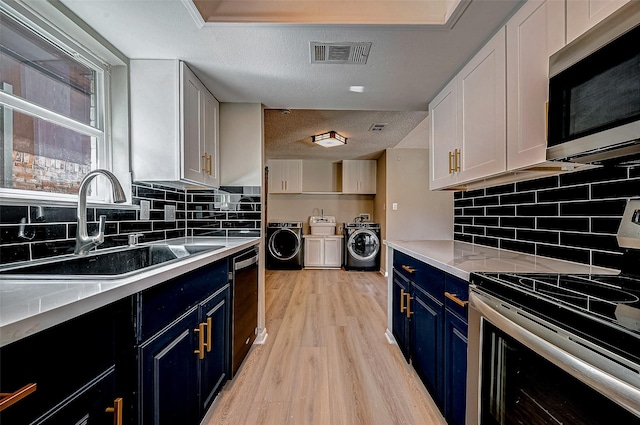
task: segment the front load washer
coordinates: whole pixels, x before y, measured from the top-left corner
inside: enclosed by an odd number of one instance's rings
[[[380,267],[380,254],[381,250],[380,233],[380,225],[377,223],[346,223],[344,230],[344,269],[348,271],[354,270],[367,271],[379,271]]]
[[[274,270],[297,270],[302,269],[303,260],[302,247],[302,231],[303,227],[302,222],[271,222],[267,224],[266,239],[266,268]]]

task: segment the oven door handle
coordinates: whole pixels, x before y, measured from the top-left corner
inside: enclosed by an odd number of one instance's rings
[[[482,328],[476,323],[472,324],[472,317],[481,317],[489,321],[498,328],[561,369],[593,388],[636,415],[640,415],[640,385],[635,386],[601,370],[597,365],[591,364],[570,353],[571,349],[582,352],[592,359],[593,363],[606,362],[608,367],[621,376],[627,376],[632,375],[628,368],[614,361],[573,341],[565,335],[550,330],[528,318],[526,313],[514,311],[518,309],[510,305],[504,311],[514,315],[513,320],[507,317],[497,310],[493,305],[499,306],[505,303],[485,293],[479,293],[476,288],[470,287],[469,306],[480,315],[470,314],[469,321],[469,330]],[[523,327],[514,320],[530,320],[532,328],[544,338]]]

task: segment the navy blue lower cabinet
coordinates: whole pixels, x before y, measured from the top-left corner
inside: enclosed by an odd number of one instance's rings
[[[205,327],[207,344],[204,357],[200,362],[200,374],[201,378],[199,395],[201,415],[204,415],[228,378],[230,364],[229,360],[230,346],[230,289],[228,284],[200,304],[200,320],[208,325]]]
[[[198,354],[194,353],[194,348],[197,344],[197,337],[195,331],[198,326],[198,308],[194,307],[166,328],[162,330],[139,347],[139,358],[142,381],[140,387],[141,410],[138,423],[163,425],[180,424],[188,425],[198,423]]]
[[[406,360],[409,361],[409,317],[407,316],[406,307],[407,299],[406,294],[409,294],[410,285],[410,281],[395,270],[393,271],[392,306],[392,316],[393,327],[392,331],[395,339]]]
[[[442,405],[444,400],[443,340],[444,304],[413,284],[412,293],[412,299],[410,304],[412,325],[411,326],[411,357],[413,366],[438,405]]]
[[[159,285],[139,294],[139,316],[138,375],[140,380],[138,384],[138,424],[172,425],[177,424],[186,425],[199,424],[217,394],[228,380],[230,365],[230,286],[228,282],[227,261],[221,261]]]
[[[392,306],[392,327],[393,334],[402,352],[414,368],[448,422],[453,425],[463,425],[465,420],[467,356],[467,316],[468,282],[451,275],[402,253],[394,251],[393,265]]]
[[[116,398],[115,365],[114,365],[89,383],[62,404],[55,414],[41,418],[41,420],[36,423],[44,425],[69,424],[106,425],[110,425],[114,424],[114,415],[117,414],[114,407]],[[113,408],[114,411],[107,411],[108,408]],[[118,409],[122,409],[123,405],[119,405]]]
[[[16,425],[36,423],[41,424],[70,424],[81,423],[89,425],[112,424],[114,420],[114,413],[106,413],[106,409],[113,406],[115,398],[122,398],[129,403],[127,382],[118,381],[123,351],[132,346],[134,334],[131,330],[131,298],[126,298],[34,334],[2,347],[0,351],[0,393],[12,393],[30,384],[35,384],[35,391],[0,412],[0,423]]]
[[[464,425],[465,421],[466,401],[467,353],[467,344],[468,346],[467,333],[468,326],[466,319],[465,321],[447,307],[445,310],[444,324],[445,328],[444,346],[445,359],[444,357],[445,386],[446,390],[444,408],[445,417],[449,424]]]

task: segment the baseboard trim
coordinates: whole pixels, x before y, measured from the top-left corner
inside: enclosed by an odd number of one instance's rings
[[[256,345],[262,345],[265,343],[268,336],[268,334],[266,328],[263,328],[258,334],[253,344]]]
[[[393,345],[397,345],[397,340],[396,342],[395,338],[392,333],[389,329],[386,329],[385,334],[385,336],[389,344]]]

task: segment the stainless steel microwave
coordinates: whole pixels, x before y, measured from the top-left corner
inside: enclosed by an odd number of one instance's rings
[[[549,98],[547,159],[598,164],[632,162],[640,161],[640,1],[632,1],[553,55],[549,62]]]

